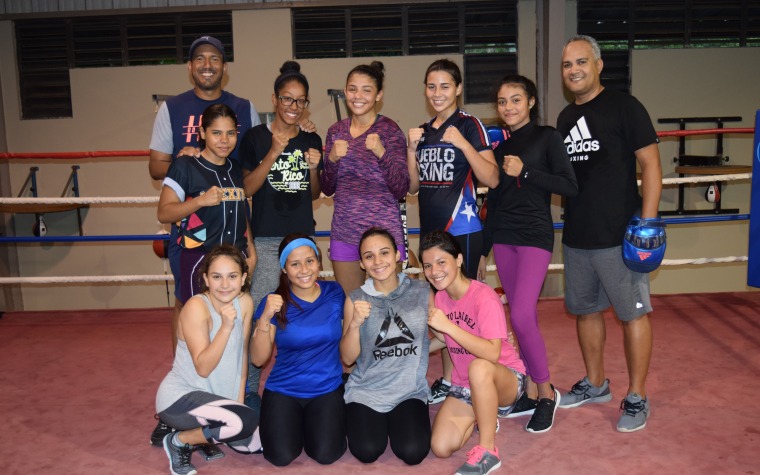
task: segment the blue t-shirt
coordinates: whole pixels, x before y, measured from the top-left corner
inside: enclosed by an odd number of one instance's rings
[[[478,152],[491,149],[488,133],[480,120],[458,109],[437,129],[432,126],[434,119],[423,125],[423,135],[417,147],[416,154],[420,177],[419,203],[421,234],[425,235],[435,230],[445,230],[456,236],[482,231],[476,199],[477,180],[467,159],[461,150],[448,143],[441,142],[447,127],[456,127]]]
[[[342,383],[342,366],[340,358],[339,346],[342,335],[343,306],[345,301],[345,295],[340,285],[333,281],[320,281],[321,293],[314,302],[307,302],[290,293],[297,305],[288,305],[286,317],[288,322],[284,329],[277,327],[275,342],[277,353],[274,365],[265,385],[266,389],[293,397],[304,398],[312,398],[329,393],[337,389]],[[254,319],[258,320],[263,312],[266,304],[266,298],[258,306]],[[277,326],[277,320],[274,316],[269,323]]]

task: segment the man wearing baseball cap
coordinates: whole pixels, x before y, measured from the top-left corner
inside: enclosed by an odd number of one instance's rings
[[[155,120],[150,146],[149,171],[152,178],[158,180],[164,179],[170,166],[178,155],[199,155],[198,142],[202,113],[209,106],[215,104],[225,104],[234,110],[237,116],[239,133],[244,133],[253,126],[260,124],[258,113],[250,101],[236,96],[222,89],[223,78],[228,66],[225,60],[225,49],[221,41],[211,36],[201,36],[190,45],[187,67],[193,82],[193,88],[181,94],[169,98],[160,107]],[[175,297],[178,293],[179,271],[179,246],[177,242],[177,227],[173,225],[169,243],[168,256],[175,283]],[[161,447],[163,438],[171,429],[159,419],[151,438],[151,444]],[[172,352],[177,347],[177,329],[182,302],[175,298],[175,306],[172,322]],[[205,446],[207,459],[224,456],[216,447]],[[237,149],[229,157],[237,161]]]

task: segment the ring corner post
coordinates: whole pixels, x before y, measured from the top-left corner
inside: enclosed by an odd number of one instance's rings
[[[757,110],[755,120],[755,132],[753,145],[752,160],[753,170],[751,188],[750,221],[748,253],[747,280],[747,285],[753,287],[760,288],[760,110]]]

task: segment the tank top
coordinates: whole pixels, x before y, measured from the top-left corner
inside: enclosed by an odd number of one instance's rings
[[[194,391],[201,391],[221,396],[227,399],[237,400],[241,382],[244,337],[243,333],[242,314],[239,299],[235,297],[233,304],[237,314],[232,331],[219,363],[207,378],[201,377],[196,370],[186,342],[182,340],[178,340],[173,366],[160,385],[156,397],[156,411],[160,412],[166,409],[183,396]],[[222,318],[205,294],[199,294],[206,304],[212,318],[212,327],[209,335],[211,342],[214,338],[221,326]]]

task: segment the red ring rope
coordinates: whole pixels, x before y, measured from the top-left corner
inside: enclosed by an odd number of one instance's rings
[[[150,150],[129,150],[127,151],[101,151],[79,152],[49,152],[33,153],[29,152],[11,153],[0,153],[0,159],[71,159],[94,158],[127,157],[146,157],[150,155]],[[656,132],[659,137],[676,137],[697,135],[720,134],[732,133],[743,134],[751,134],[756,131],[752,128],[712,128],[708,129],[678,130]]]

